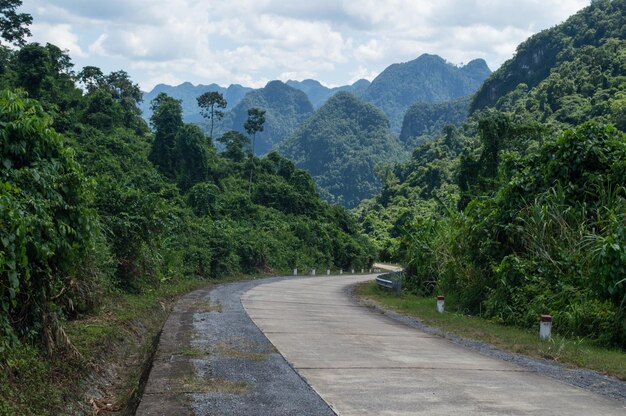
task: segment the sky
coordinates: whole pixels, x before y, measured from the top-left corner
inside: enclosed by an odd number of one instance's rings
[[[105,73],[123,69],[147,92],[159,83],[175,85],[188,81],[197,84],[215,83],[225,86],[234,83],[257,88],[274,79],[289,80],[316,79],[330,87],[348,84],[362,78],[371,80],[390,64],[409,61],[425,53],[438,54],[451,63],[459,65],[482,57],[493,71],[513,55],[517,45],[535,33],[555,25],[589,4],[590,0],[310,0],[290,1],[268,0],[24,0],[21,11],[33,15],[32,36],[29,41],[54,44],[68,51],[78,69],[87,65],[99,66]]]

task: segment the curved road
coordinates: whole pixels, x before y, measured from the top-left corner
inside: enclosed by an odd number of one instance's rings
[[[437,337],[398,323],[352,302],[346,290],[347,286],[375,277],[371,275],[293,279],[259,285],[242,295],[242,303],[249,316],[277,349],[307,382],[338,415],[552,415],[626,415],[626,408],[623,404],[537,374],[514,364],[490,358]]]

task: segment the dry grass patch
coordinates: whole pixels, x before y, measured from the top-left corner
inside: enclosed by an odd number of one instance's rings
[[[219,303],[212,303],[205,299],[195,301],[191,306],[190,309],[194,311],[199,313],[212,312],[217,312],[221,313],[223,310],[223,305]]]
[[[183,380],[176,390],[182,393],[202,393],[206,394],[211,393],[219,393],[237,395],[243,395],[247,393],[250,385],[246,382],[236,381],[213,377],[208,377],[192,376]]]
[[[216,355],[217,354],[223,357],[240,359],[254,361],[264,361],[273,353],[277,351],[273,346],[270,351],[258,352],[247,350],[257,346],[252,343],[241,343],[239,347],[234,346],[226,343],[220,343],[215,346]]]

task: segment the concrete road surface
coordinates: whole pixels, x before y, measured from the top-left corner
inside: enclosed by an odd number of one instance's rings
[[[626,408],[623,404],[537,374],[512,364],[487,357],[454,344],[442,338],[424,333],[396,322],[352,302],[345,290],[350,284],[375,278],[370,276],[319,277],[284,281],[259,285],[243,294],[242,303],[249,316],[293,367],[330,406],[339,415],[581,415],[626,415]]]

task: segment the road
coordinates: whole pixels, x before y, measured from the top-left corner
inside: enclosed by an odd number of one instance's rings
[[[575,415],[626,415],[626,408],[623,404],[540,375],[516,365],[488,357],[462,347],[435,335],[430,335],[392,320],[365,307],[356,305],[349,297],[346,287],[375,277],[363,276],[322,277],[283,280],[257,286],[244,293],[241,299],[247,313],[269,340],[303,378],[337,414],[344,416],[355,415]]]

